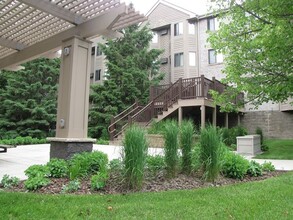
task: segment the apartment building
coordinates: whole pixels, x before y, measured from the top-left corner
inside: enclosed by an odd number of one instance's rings
[[[207,43],[208,31],[216,31],[219,26],[217,18],[212,15],[204,15],[200,16],[190,11],[165,1],[158,1],[150,10],[147,14],[149,24],[154,34],[151,46],[153,48],[163,49],[164,51],[160,58],[161,64],[161,72],[165,73],[164,79],[160,84],[168,84],[176,82],[180,78],[185,78],[198,77],[202,75],[211,80],[215,78],[220,81],[224,76],[221,71],[224,66],[222,54],[217,54],[215,50]],[[293,138],[293,106],[288,103],[265,103],[257,109],[250,105],[245,105],[245,113],[241,117],[241,124],[248,128],[249,132],[253,133],[257,127],[262,127],[265,136],[272,138]],[[103,56],[98,53],[96,43],[94,47],[96,52],[93,52],[94,66],[92,70],[92,82],[102,83],[105,71]],[[234,121],[228,122],[231,124],[236,124],[237,117],[234,117]]]

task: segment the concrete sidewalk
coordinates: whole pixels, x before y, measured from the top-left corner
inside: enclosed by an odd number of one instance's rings
[[[2,179],[3,175],[7,174],[11,176],[15,176],[21,179],[26,179],[24,172],[29,166],[36,164],[46,164],[49,160],[50,144],[43,144],[41,145],[31,145],[19,146],[16,148],[8,149],[8,153],[0,153],[0,180]],[[121,158],[121,146],[98,145],[94,145],[93,149],[101,151],[107,154],[110,161],[111,159]],[[293,170],[293,160],[268,160],[252,159],[262,164],[265,161],[271,161],[277,170]],[[149,148],[149,154],[154,155],[159,154],[163,155],[163,149],[155,148]],[[247,159],[251,160],[251,157],[247,157]]]

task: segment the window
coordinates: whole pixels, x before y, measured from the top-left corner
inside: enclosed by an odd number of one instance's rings
[[[208,50],[209,65],[210,64],[222,63],[223,61],[223,55],[219,53],[217,55],[214,49],[212,49]]]
[[[174,26],[174,35],[176,36],[184,34],[183,33],[183,24],[181,21],[180,23],[176,23]]]
[[[160,33],[161,36],[169,34],[168,33],[168,29],[163,29]]]
[[[217,18],[215,17],[210,17],[212,18],[208,18],[207,22],[208,30],[213,31],[218,30],[219,28],[219,23]]]
[[[194,52],[189,52],[189,66],[196,66],[196,53]]]
[[[101,80],[101,69],[99,69],[95,71],[95,81],[97,81]]]
[[[195,34],[195,23],[188,23],[189,34]]]
[[[91,51],[91,55],[95,55],[95,47],[92,47]]]
[[[183,57],[183,53],[176,53],[174,57],[174,67],[179,67],[183,66],[183,60],[184,62]]]
[[[100,47],[98,46],[97,45],[96,52],[96,56],[98,56],[102,55],[102,52]]]
[[[153,32],[152,44],[153,43],[158,43],[158,34],[155,32]]]

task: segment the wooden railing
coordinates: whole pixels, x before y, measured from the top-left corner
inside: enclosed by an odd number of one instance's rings
[[[150,101],[147,105],[143,107],[139,107],[136,103],[120,114],[112,119],[111,124],[109,127],[110,137],[112,141],[116,137],[123,132],[123,131],[129,124],[134,123],[144,123],[144,125],[148,125],[152,120],[154,118],[163,113],[163,111],[167,111],[173,104],[177,103],[179,99],[190,99],[203,98],[210,99],[212,98],[209,92],[210,90],[214,90],[220,92],[218,93],[223,93],[226,87],[227,86],[218,81],[214,77],[211,81],[202,75],[198,77],[183,79],[181,78],[174,83],[169,85],[164,85],[150,88]],[[235,103],[242,99],[243,99],[243,94],[241,94],[236,98]]]

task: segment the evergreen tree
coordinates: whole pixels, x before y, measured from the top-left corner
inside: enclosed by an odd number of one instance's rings
[[[0,99],[1,103],[0,108],[0,139],[9,138],[14,138],[17,136],[30,136],[40,138],[48,137],[55,128],[56,119],[57,89],[57,84],[59,75],[60,61],[59,59],[50,60],[50,59],[41,58],[24,64],[25,69],[16,72],[4,71],[0,72]]]
[[[141,27],[135,25],[127,28],[121,31],[123,37],[108,41],[106,44],[100,46],[106,57],[107,75],[107,80],[105,80],[103,85],[93,85],[90,100],[92,107],[90,111],[89,130],[90,137],[103,137],[108,136],[107,127],[109,126],[111,117],[116,115],[131,105],[137,100],[142,104],[146,104],[148,100],[150,86],[158,83],[162,79],[162,75],[159,71],[160,64],[158,59],[162,51],[157,49],[149,49],[150,42],[153,36],[151,31],[147,26]]]

